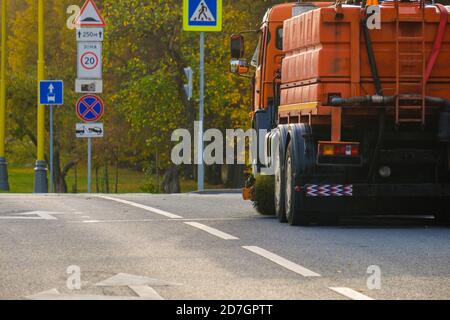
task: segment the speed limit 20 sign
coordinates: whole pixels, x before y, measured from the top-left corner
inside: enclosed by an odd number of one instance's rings
[[[78,79],[102,79],[102,42],[78,42]]]

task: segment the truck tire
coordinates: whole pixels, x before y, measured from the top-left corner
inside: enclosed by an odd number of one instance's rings
[[[275,212],[277,217],[280,223],[286,223],[287,221],[285,207],[285,200],[286,190],[285,175],[283,166],[280,160],[281,157],[278,152],[277,158],[277,162],[275,164],[275,192],[274,190]]]
[[[435,214],[436,223],[441,226],[445,226],[450,227],[450,210],[449,205],[447,200],[447,203],[444,199],[439,202],[439,207],[438,207],[436,215]]]
[[[316,163],[315,158],[316,160],[315,144],[312,138],[312,130],[309,125],[301,124],[292,124],[289,128],[289,142],[287,147],[285,167],[286,187],[286,197],[285,206],[287,219],[290,225],[299,225],[304,226],[312,222],[312,212],[309,212],[306,206],[307,199],[305,194],[301,190],[297,190],[298,187],[302,187],[308,182],[303,180],[305,175],[314,175]]]
[[[275,189],[274,194],[275,200],[275,212],[278,219],[280,223],[286,223],[287,221],[285,207],[286,184],[285,181],[285,169],[286,141],[288,126],[282,125],[277,128],[275,139],[271,143],[277,143],[274,148],[277,148],[278,152],[272,156],[275,158],[274,164],[275,180]]]
[[[286,195],[285,199],[286,215],[288,223],[293,226],[305,226],[309,224],[310,220],[308,214],[302,210],[302,206],[303,198],[301,194],[296,191],[296,183],[295,178],[298,173],[296,169],[299,167],[295,165],[295,159],[293,147],[293,143],[291,140],[287,148],[285,173],[286,185]]]

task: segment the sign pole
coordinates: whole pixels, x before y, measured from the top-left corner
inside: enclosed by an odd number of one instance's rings
[[[200,34],[200,97],[199,102],[200,100],[199,115],[199,128],[198,137],[199,141],[198,160],[199,165],[198,170],[198,191],[204,191],[204,160],[203,158],[204,144],[203,138],[204,128],[204,74],[205,70],[204,65],[204,51],[205,35],[203,31]]]
[[[54,193],[54,185],[53,187],[54,181],[54,122],[53,105],[49,105],[50,111],[50,139],[49,143],[50,147],[50,160],[49,158],[50,164],[50,193]]]
[[[1,55],[0,98],[0,191],[9,191],[9,184],[8,177],[7,164],[5,150],[5,135],[6,101],[6,34],[6,29],[7,25],[6,20],[6,13],[7,5],[5,0],[2,1],[2,2],[1,43]]]
[[[88,138],[88,193],[91,193],[91,171],[92,153],[92,138]]]
[[[38,97],[37,116],[37,158],[35,170],[34,193],[48,193],[47,166],[45,159],[45,107],[40,102],[40,97]],[[44,57],[45,59],[44,50],[44,0],[38,0],[38,67],[37,71],[38,77],[38,83],[44,79]]]

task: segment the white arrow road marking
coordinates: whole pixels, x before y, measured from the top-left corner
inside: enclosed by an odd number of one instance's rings
[[[123,273],[120,273],[116,275],[98,283],[94,286],[103,287],[110,287],[131,286],[168,286],[181,285],[181,284],[169,282],[157,279]]]
[[[320,277],[321,275],[310,270],[304,267],[294,263],[273,253],[259,247],[253,246],[243,246],[243,248],[267,259],[289,270],[301,275],[305,277]]]
[[[53,216],[56,215],[65,214],[63,213],[54,212],[38,211],[32,211],[30,212],[18,213],[17,212],[15,216],[0,216],[0,219],[7,220],[57,220],[57,218]],[[34,216],[36,217],[31,217]]]
[[[137,295],[143,299],[150,300],[164,300],[154,289],[148,286],[129,286],[130,289],[134,291]]]
[[[81,294],[61,294],[57,289],[53,289],[29,296],[25,297],[25,299],[32,300],[73,300],[77,301],[90,300],[165,300],[150,286],[170,286],[181,285],[181,284],[169,282],[151,278],[123,273],[120,273],[94,285],[97,287],[127,287],[133,291],[137,296],[107,296],[88,294],[83,295]]]
[[[97,197],[100,198],[113,201],[124,204],[139,208],[153,213],[167,217],[173,219],[179,219],[184,218],[180,216],[172,213],[155,208],[136,203],[122,199],[105,196],[98,195]]]
[[[226,233],[211,227],[206,226],[206,225],[195,222],[185,222],[185,224],[186,224],[204,231],[210,234],[225,240],[239,240],[239,238],[238,238]]]
[[[358,292],[352,289],[343,287],[331,287],[328,289],[330,289],[338,293],[339,294],[344,296],[353,300],[374,300],[374,299]]]

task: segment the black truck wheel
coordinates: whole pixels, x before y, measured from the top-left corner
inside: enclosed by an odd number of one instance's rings
[[[286,214],[287,220],[290,225],[294,226],[299,225],[303,226],[308,224],[309,220],[306,213],[301,211],[301,197],[295,190],[296,186],[295,179],[296,174],[295,161],[293,155],[293,144],[294,143],[290,142],[287,149],[286,160],[286,168],[285,172],[286,182],[286,195],[285,200]]]
[[[275,189],[274,193],[275,201],[275,212],[278,219],[281,223],[286,223],[287,221],[285,207],[285,201],[286,189],[285,176],[284,169],[279,160],[279,154],[278,159],[275,165]]]
[[[450,205],[449,201],[441,200],[437,209],[437,211],[435,215],[436,222],[438,225],[450,227]]]
[[[285,166],[286,188],[286,193],[285,206],[287,219],[290,225],[308,225],[311,221],[312,215],[305,206],[306,202],[306,197],[302,191],[296,188],[301,187],[305,184],[303,177],[308,174],[313,174],[315,167],[315,152],[314,143],[312,140],[312,132],[310,126],[303,124],[290,125],[289,134],[290,132],[290,141],[287,148]]]

